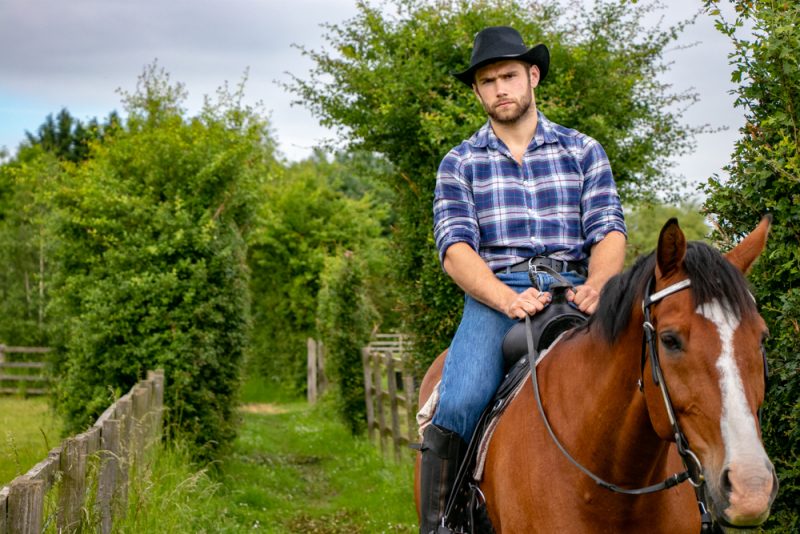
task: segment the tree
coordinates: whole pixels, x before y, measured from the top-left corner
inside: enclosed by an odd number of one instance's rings
[[[391,321],[391,303],[381,275],[388,269],[385,232],[388,210],[383,199],[369,195],[369,173],[381,168],[380,162],[367,163],[368,155],[338,156],[330,162],[324,152],[317,152],[308,160],[290,165],[268,185],[260,204],[259,222],[251,238],[249,261],[253,274],[252,282],[254,322],[253,343],[250,361],[262,375],[283,383],[296,393],[304,391],[306,384],[306,337],[318,337],[317,321],[318,297],[326,261],[344,250],[351,250],[367,263],[370,276],[365,276],[364,287],[374,296],[385,319]]]
[[[692,102],[693,94],[672,94],[657,81],[657,74],[666,69],[661,57],[666,46],[675,39],[680,27],[663,30],[642,27],[640,20],[654,5],[605,2],[577,9],[574,3],[566,10],[553,0],[522,2],[518,0],[447,1],[395,0],[377,7],[359,1],[357,16],[341,25],[327,25],[328,49],[302,51],[316,63],[307,80],[296,76],[286,85],[326,126],[337,127],[342,139],[351,146],[384,155],[394,166],[388,182],[396,194],[397,230],[393,237],[398,252],[392,261],[403,296],[403,312],[424,365],[448,344],[456,325],[462,300],[459,290],[442,275],[432,237],[431,201],[437,166],[447,150],[472,134],[486,119],[474,96],[449,74],[467,65],[474,34],[487,25],[509,24],[519,29],[527,43],[548,42],[553,57],[551,72],[536,94],[541,109],[552,119],[598,138],[610,156],[624,198],[653,197],[657,191],[670,189],[667,167],[669,158],[690,149],[693,130],[682,125],[673,104]]]
[[[181,106],[186,94],[181,84],[173,84],[166,73],[153,65],[145,70],[134,93],[124,93],[128,119],[113,135],[91,145],[91,157],[79,165],[67,166],[68,174],[54,196],[55,272],[52,309],[60,326],[54,384],[58,408],[67,418],[67,431],[83,430],[120,392],[126,390],[148,370],[163,367],[166,377],[167,430],[191,445],[198,459],[209,460],[227,448],[235,434],[235,410],[241,363],[247,343],[250,301],[246,242],[262,187],[274,168],[273,147],[266,122],[258,112],[241,104],[243,86],[232,92],[222,87],[215,102],[208,100],[198,115],[189,118]]]
[[[12,160],[0,167],[0,204],[2,208],[0,215],[0,248],[3,252],[4,259],[0,267],[0,344],[46,346],[50,343],[51,324],[48,311],[52,240],[47,223],[50,211],[49,196],[59,182],[63,172],[56,157],[37,147],[29,150],[26,161]]]
[[[364,286],[362,261],[355,257],[352,251],[344,251],[326,258],[322,278],[322,286],[319,293],[317,314],[320,334],[325,346],[327,375],[335,386],[335,398],[338,412],[353,434],[361,433],[366,427],[366,408],[364,402],[364,372],[361,351],[368,343],[376,316]]]
[[[20,345],[46,345],[50,343],[51,326],[48,313],[52,239],[47,225],[50,209],[49,198],[59,185],[65,164],[80,163],[89,157],[90,144],[110,135],[119,123],[119,117],[113,112],[102,125],[94,118],[85,125],[73,117],[66,109],[62,109],[55,119],[50,113],[34,135],[26,131],[27,140],[21,144],[15,156],[0,166],[0,246],[5,254],[0,271],[0,341]]]
[[[730,178],[712,177],[704,188],[708,196],[705,209],[716,215],[718,230],[714,237],[730,246],[752,229],[764,214],[773,214],[773,224],[766,250],[750,275],[757,300],[770,332],[766,345],[771,374],[763,412],[762,432],[769,453],[777,469],[782,486],[769,525],[774,532],[800,532],[800,456],[800,329],[797,318],[800,314],[800,166],[800,67],[797,54],[800,44],[800,5],[796,2],[735,0],[736,18],[728,22],[720,14],[716,1],[708,0],[705,6],[716,19],[717,28],[731,39],[735,47],[730,61],[733,67],[732,80],[737,84],[735,104],[745,110],[746,123],[736,144],[731,162],[724,168]],[[741,28],[753,27],[752,35],[740,36]]]
[[[116,112],[112,112],[102,125],[96,119],[92,119],[86,124],[73,117],[66,108],[62,108],[54,120],[52,113],[48,115],[43,123],[34,134],[26,131],[26,142],[22,144],[17,158],[25,161],[29,149],[38,146],[62,160],[74,162],[78,162],[87,158],[89,154],[89,145],[91,141],[101,139],[112,132],[120,123],[120,118]]]
[[[657,244],[659,235],[665,221],[673,217],[679,218],[681,228],[688,240],[705,240],[711,232],[711,227],[707,224],[704,216],[701,212],[699,206],[693,203],[684,203],[677,206],[673,205],[646,203],[641,203],[631,208],[625,208],[625,217],[628,234],[626,249],[626,265],[631,265],[638,256],[652,252]]]

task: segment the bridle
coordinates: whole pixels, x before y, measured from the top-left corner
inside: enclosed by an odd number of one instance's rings
[[[652,276],[646,286],[642,306],[644,317],[642,351],[641,359],[642,377],[639,382],[640,392],[644,389],[644,369],[649,348],[652,377],[655,385],[659,386],[672,429],[677,449],[686,470],[672,475],[663,481],[649,486],[631,489],[622,487],[604,480],[592,472],[573,458],[557,438],[544,411],[539,389],[535,362],[537,357],[530,326],[530,316],[526,317],[526,331],[532,384],[539,411],[547,430],[558,449],[576,467],[600,486],[614,492],[629,495],[642,495],[656,492],[671,488],[687,480],[695,489],[701,516],[702,527],[701,532],[714,532],[715,524],[706,506],[705,485],[702,465],[694,452],[689,448],[687,440],[678,423],[660,365],[654,327],[651,321],[651,306],[667,297],[690,287],[691,281],[686,279],[671,285],[660,291],[651,294],[651,287],[655,281]]]

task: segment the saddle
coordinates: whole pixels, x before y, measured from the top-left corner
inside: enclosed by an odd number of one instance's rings
[[[445,521],[450,532],[457,534],[495,534],[486,510],[486,502],[479,488],[476,473],[482,471],[481,445],[493,431],[500,416],[519,390],[530,369],[525,321],[522,320],[511,328],[504,338],[502,345],[506,374],[493,399],[480,418],[451,491],[445,515]],[[566,300],[566,291],[571,287],[567,282],[551,284],[552,301],[543,311],[533,316],[530,325],[535,351],[533,356],[537,362],[539,358],[563,332],[586,322],[588,317]],[[440,528],[439,532],[447,532]]]

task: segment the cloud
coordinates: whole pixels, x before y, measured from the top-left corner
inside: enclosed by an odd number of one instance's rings
[[[0,56],[0,145],[14,148],[24,137],[25,130],[35,130],[49,113],[56,113],[64,106],[78,118],[105,117],[110,111],[121,108],[118,88],[132,91],[143,68],[157,59],[175,81],[184,82],[190,94],[189,107],[196,110],[205,94],[211,94],[226,81],[236,84],[248,68],[247,102],[262,101],[270,113],[281,149],[291,160],[306,156],[319,139],[331,135],[302,107],[290,106],[293,96],[285,93],[274,80],[287,80],[286,70],[304,77],[312,65],[292,44],[301,44],[316,50],[324,45],[322,22],[341,23],[357,13],[355,0],[141,0],[5,0],[0,3],[0,50],[7,51]],[[674,63],[664,79],[679,92],[693,87],[701,94],[702,102],[687,111],[683,120],[692,125],[730,126],[730,131],[698,137],[698,154],[682,157],[675,163],[678,172],[697,179],[718,171],[727,162],[742,114],[732,108],[727,57],[732,45],[714,29],[712,20],[704,15],[681,36],[681,43],[702,41],[696,48],[668,52],[666,59]],[[698,7],[696,0],[673,0],[662,14],[667,22],[681,20]]]

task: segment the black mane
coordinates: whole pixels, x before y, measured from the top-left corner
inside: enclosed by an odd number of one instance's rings
[[[724,258],[717,250],[702,242],[688,242],[684,266],[691,281],[691,291],[695,308],[716,299],[731,312],[741,318],[757,312],[750,292],[748,283],[740,271]],[[655,270],[655,253],[639,257],[633,266],[621,274],[610,279],[603,288],[597,308],[587,324],[588,328],[597,329],[606,340],[611,341],[617,339],[628,326],[634,306],[640,306],[644,293],[645,287],[649,282]]]

